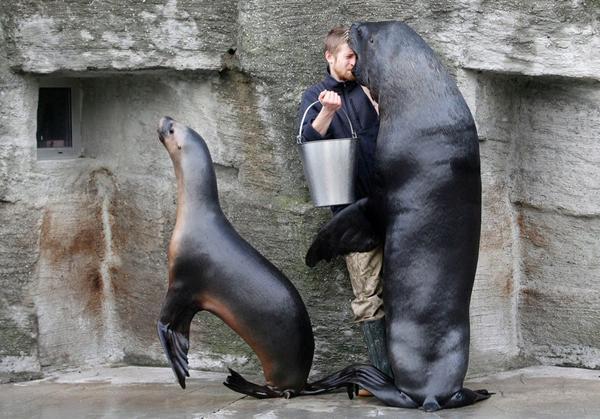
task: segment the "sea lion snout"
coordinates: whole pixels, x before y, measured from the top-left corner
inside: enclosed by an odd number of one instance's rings
[[[164,145],[165,137],[170,134],[173,134],[173,125],[174,121],[172,117],[166,116],[165,116],[160,119],[157,131],[159,136],[159,139]]]
[[[369,35],[365,24],[361,23],[352,24],[348,32],[348,43],[350,47],[354,52],[356,56],[356,63],[352,70],[356,80],[360,84],[371,88],[365,69],[365,60],[366,56],[364,46],[363,44],[365,40]]]

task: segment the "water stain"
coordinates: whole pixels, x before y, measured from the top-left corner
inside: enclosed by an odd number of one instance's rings
[[[523,302],[526,305],[538,305],[543,296],[543,295],[540,291],[533,288],[526,287],[521,289],[521,294]]]
[[[527,240],[536,247],[540,247],[544,248],[548,247],[549,243],[548,239],[534,226],[526,221],[524,214],[520,212],[517,218],[517,222],[519,227],[520,237]]]
[[[100,210],[96,207],[89,207],[84,205],[66,213],[48,207],[44,213],[41,230],[40,243],[40,252],[44,268],[49,277],[59,277],[61,281],[52,285],[56,287],[68,287],[69,292],[79,296],[85,303],[86,310],[93,312],[98,312],[102,306],[103,291],[102,280],[100,272],[100,264],[104,254],[104,237],[102,229]],[[69,215],[77,212],[78,216],[71,221]]]
[[[502,288],[502,292],[503,296],[508,297],[512,296],[512,295],[514,291],[514,280],[511,272],[505,279],[504,285]]]

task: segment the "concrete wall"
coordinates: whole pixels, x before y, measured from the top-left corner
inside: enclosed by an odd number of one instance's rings
[[[311,237],[330,214],[311,207],[294,143],[295,113],[302,89],[322,77],[321,38],[331,25],[359,20],[404,19],[427,40],[454,74],[475,116],[482,142],[483,219],[480,261],[471,307],[472,333],[471,375],[535,363],[598,367],[600,302],[599,234],[600,86],[598,1],[483,2],[474,0],[325,2],[172,0],[122,4],[108,1],[29,1],[0,6],[0,285],[0,380],[36,377],[48,369],[122,363],[165,365],[155,333],[155,322],[166,287],[166,248],[174,222],[175,186],[170,160],[155,136],[158,117],[167,114],[193,127],[206,139],[215,162],[223,208],[240,233],[288,275],[300,291],[309,309],[317,342],[314,375],[366,358],[359,330],[351,323],[349,283],[341,262],[308,270],[301,261]],[[82,96],[82,154],[78,158],[40,162],[36,157],[35,129],[38,85],[61,78],[78,82]],[[222,370],[227,366],[258,373],[257,360],[245,344],[216,318],[202,313],[193,323],[191,367]]]
[[[494,160],[502,165],[502,172],[498,177],[505,180],[497,188],[502,188],[503,205],[510,216],[514,236],[512,252],[515,268],[512,283],[507,282],[507,290],[517,285],[517,322],[521,352],[540,362],[561,365],[574,365],[598,368],[598,310],[597,293],[599,289],[600,271],[596,262],[599,249],[598,234],[598,169],[596,164],[600,155],[597,141],[600,125],[597,82],[584,79],[557,77],[532,77],[512,74],[478,73],[477,77],[480,102],[476,105],[481,136],[485,139],[481,150],[495,149],[499,151]]]

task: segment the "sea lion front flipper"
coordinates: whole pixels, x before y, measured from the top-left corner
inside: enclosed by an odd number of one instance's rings
[[[484,389],[474,391],[467,388],[462,388],[449,399],[442,407],[446,409],[451,408],[456,408],[470,405],[480,401],[488,399],[493,394]]]
[[[157,324],[157,329],[160,341],[166,356],[173,371],[181,387],[185,390],[185,377],[189,377],[189,369],[187,356],[189,348],[189,335],[191,322],[194,316],[200,309],[193,301],[188,291],[176,286],[171,286],[166,295]]]
[[[189,377],[189,371],[187,354],[189,347],[189,337],[183,333],[172,329],[169,324],[164,324],[159,320],[157,323],[157,327],[159,338],[166,356],[175,375],[181,387],[185,390],[185,376]]]
[[[353,252],[364,252],[372,250],[378,246],[382,241],[381,237],[377,233],[368,215],[368,198],[364,198],[338,212],[327,224],[320,229],[306,255],[305,261],[308,266],[313,267],[321,260],[331,261],[335,256],[344,255]]]

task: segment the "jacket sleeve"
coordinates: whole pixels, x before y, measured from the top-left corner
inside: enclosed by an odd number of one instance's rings
[[[302,127],[302,140],[305,141],[321,140],[327,137],[322,136],[313,128],[312,123],[316,118],[322,107],[321,103],[317,103],[309,109]],[[318,93],[312,90],[315,89],[308,89],[303,95],[298,114],[298,126],[302,121],[302,117],[307,108],[314,102],[318,100]]]

